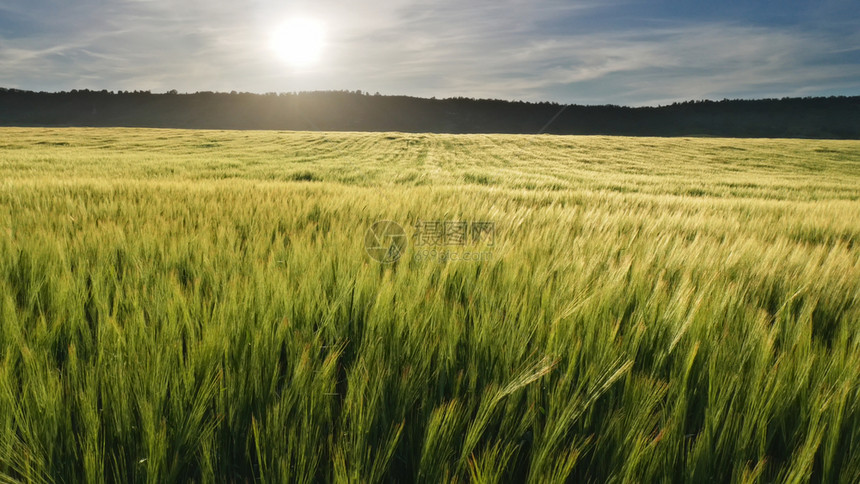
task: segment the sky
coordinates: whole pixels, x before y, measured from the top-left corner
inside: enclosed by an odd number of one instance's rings
[[[659,105],[685,100],[844,95],[860,95],[860,7],[857,0],[725,0],[721,1],[675,0],[436,0],[294,1],[248,0],[0,0],[0,87],[45,91],[80,89],[110,90],[283,92],[341,90],[428,97],[468,97],[584,104]],[[271,44],[274,33],[291,18],[313,18],[324,28],[324,42],[316,62],[301,66],[289,65]]]

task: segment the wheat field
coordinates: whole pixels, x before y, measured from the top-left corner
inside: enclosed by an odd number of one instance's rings
[[[860,219],[860,141],[217,131],[1,128],[0,133],[0,482],[826,482],[855,483],[860,475]],[[367,251],[368,230],[381,219],[397,223],[409,238],[395,260],[379,263]],[[492,238],[426,241],[416,232],[489,223]],[[480,260],[463,260],[467,251],[481,254]]]

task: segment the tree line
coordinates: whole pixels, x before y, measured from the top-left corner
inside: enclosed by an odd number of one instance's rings
[[[819,138],[860,139],[860,96],[840,96],[749,100],[691,101],[655,107],[629,107],[613,105],[562,105],[558,103],[511,101],[457,97],[442,99],[370,94],[359,91],[329,91],[260,94],[236,92],[156,93],[141,91],[74,90],[66,92],[37,92],[15,89],[0,88],[0,126],[95,126],[230,129],[435,132],[444,133],[519,133],[692,136]]]

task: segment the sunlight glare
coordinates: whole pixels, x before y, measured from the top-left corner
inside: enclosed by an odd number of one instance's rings
[[[296,17],[285,22],[276,29],[272,36],[272,48],[281,60],[294,67],[300,68],[309,66],[319,61],[325,42],[325,33],[323,25],[320,21],[310,18]]]

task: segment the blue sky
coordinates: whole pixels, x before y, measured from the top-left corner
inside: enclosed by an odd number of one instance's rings
[[[52,91],[73,89],[215,91],[281,92],[340,89],[435,97],[465,96],[588,104],[658,105],[680,100],[832,95],[860,95],[860,7],[855,0],[680,1],[442,0],[336,1],[112,0],[0,0],[0,86]],[[270,46],[270,36],[284,20],[296,15],[314,17],[326,26],[326,44],[319,62],[300,70],[280,62]]]

